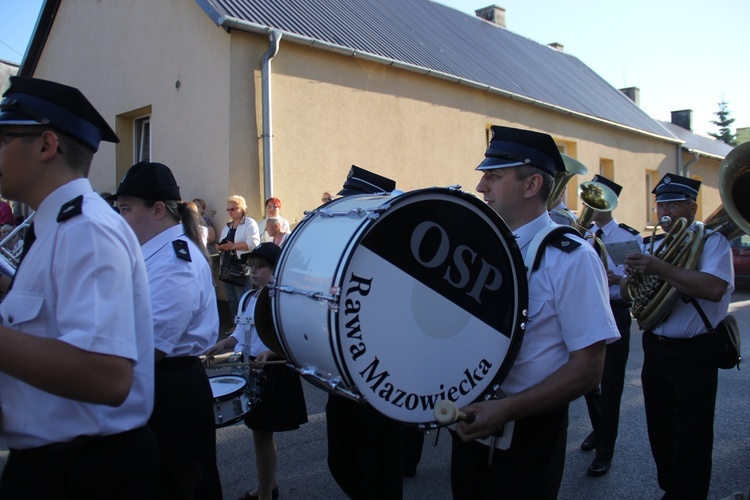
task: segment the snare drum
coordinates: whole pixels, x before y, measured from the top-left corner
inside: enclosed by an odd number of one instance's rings
[[[513,363],[521,341],[527,305],[527,290],[523,260],[512,233],[495,212],[473,195],[450,188],[429,188],[395,196],[359,195],[338,199],[308,215],[288,238],[277,264],[271,296],[271,307],[276,333],[288,359],[308,381],[322,388],[371,405],[382,414],[405,424],[434,425],[434,403],[445,398],[461,407],[480,399],[493,397]]]
[[[217,428],[223,427],[237,422],[243,418],[243,416],[251,410],[251,402],[248,396],[247,383],[243,377],[235,375],[223,375],[219,376],[209,377],[209,382],[211,387],[214,400],[214,407],[215,424]]]

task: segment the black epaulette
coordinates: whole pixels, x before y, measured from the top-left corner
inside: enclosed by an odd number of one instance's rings
[[[191,262],[192,260],[190,254],[188,245],[186,241],[182,240],[174,240],[172,242],[173,248],[177,257],[186,261]]]
[[[544,249],[547,245],[551,245],[565,252],[570,252],[581,245],[581,243],[574,240],[569,237],[568,234],[579,235],[578,231],[569,226],[559,226],[547,234],[540,244],[534,259],[532,266],[532,271],[538,270],[543,254],[544,256]]]
[[[82,209],[84,197],[81,195],[64,204],[61,208],[56,219],[58,223],[66,221],[78,215],[82,214],[83,210]]]
[[[636,235],[640,235],[640,232],[637,230],[623,223],[618,223],[619,227],[627,231],[632,234]]]
[[[549,243],[553,246],[567,253],[568,253],[579,247],[582,244],[579,242],[574,240],[567,235],[563,234],[551,240]]]

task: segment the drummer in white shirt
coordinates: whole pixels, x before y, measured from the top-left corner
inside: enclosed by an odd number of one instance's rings
[[[222,499],[222,494],[216,459],[216,441],[212,393],[205,370],[198,358],[218,337],[219,317],[208,256],[200,237],[196,215],[181,199],[179,188],[171,171],[167,166],[159,163],[140,162],[130,168],[122,180],[115,196],[121,215],[133,229],[140,242],[148,273],[153,309],[155,345],[155,405],[149,423],[155,433],[159,446],[160,461],[159,498],[183,498]]]

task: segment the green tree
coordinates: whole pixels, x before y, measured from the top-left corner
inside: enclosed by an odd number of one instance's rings
[[[729,116],[731,112],[728,108],[728,104],[722,97],[722,101],[718,103],[719,111],[713,113],[717,116],[717,120],[713,120],[710,122],[720,128],[718,133],[709,133],[709,135],[731,146],[736,146],[736,136],[731,131],[730,126],[735,120],[734,118],[730,118]]]

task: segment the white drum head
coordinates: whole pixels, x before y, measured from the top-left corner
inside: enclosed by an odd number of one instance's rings
[[[435,189],[411,192],[397,199],[360,240],[341,276],[339,309],[331,318],[338,331],[336,338],[342,371],[368,403],[387,416],[406,423],[426,423],[434,420],[433,407],[441,399],[451,400],[461,407],[492,393],[507,374],[519,348],[527,300],[526,281],[521,254],[510,231],[491,209],[471,195]]]
[[[209,377],[209,381],[213,396],[216,399],[222,399],[239,391],[242,391],[246,385],[245,379],[239,376],[233,375],[225,375],[221,376]]]

